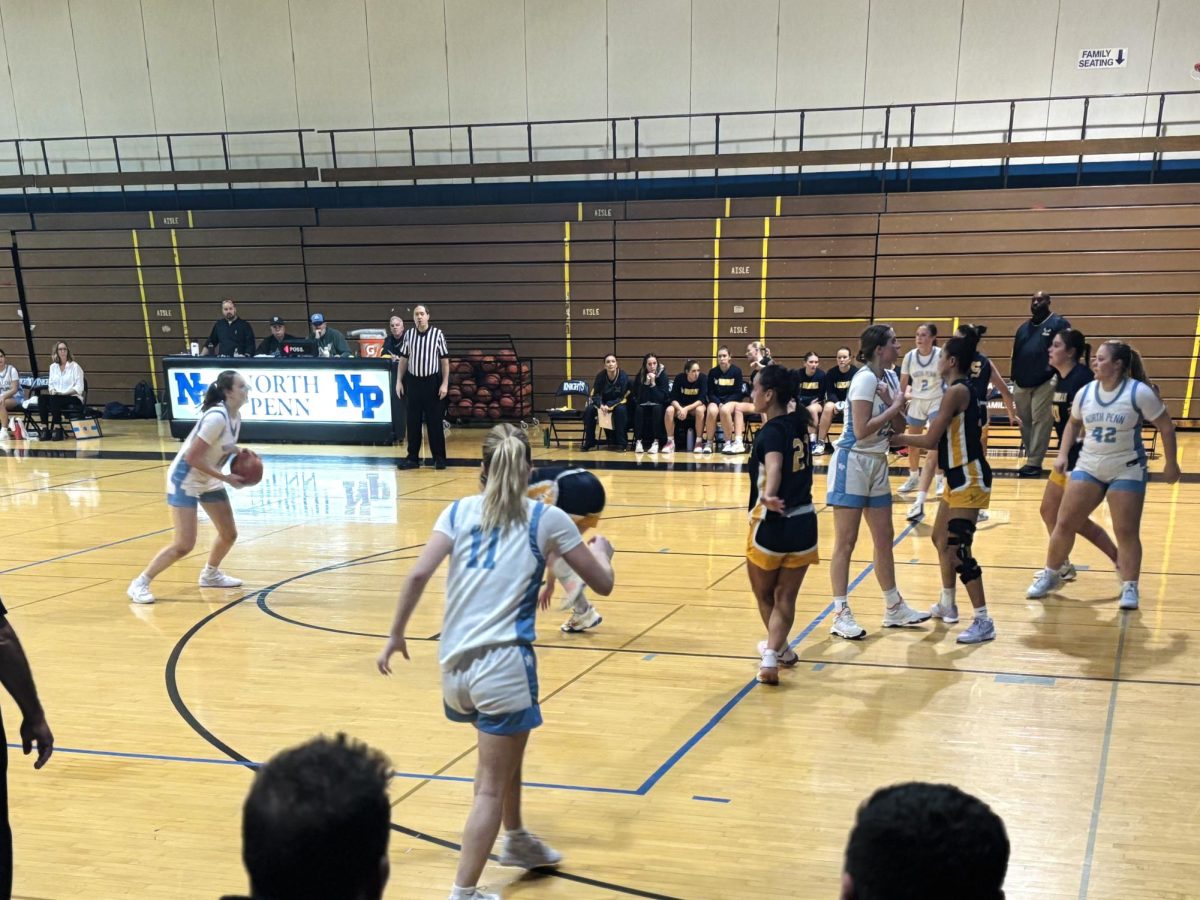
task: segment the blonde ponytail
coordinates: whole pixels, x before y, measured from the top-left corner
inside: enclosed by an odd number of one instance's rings
[[[526,520],[525,498],[528,488],[531,454],[531,450],[526,434],[514,425],[506,423],[491,428],[483,444],[483,459],[485,483],[482,523],[483,530],[495,528],[503,529]]]

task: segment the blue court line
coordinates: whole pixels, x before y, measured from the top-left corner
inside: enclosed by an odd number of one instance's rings
[[[1054,686],[1056,679],[1053,677],[1032,675],[1014,674],[998,674],[995,678],[996,683],[1021,684],[1028,684],[1044,686]]]
[[[818,662],[813,665],[811,671],[818,672],[824,669],[826,664],[823,662]]]
[[[1121,667],[1121,663],[1130,617],[1126,615],[1121,617],[1119,636],[1115,659],[1113,679],[1101,752],[1088,838],[1082,870],[1080,889],[1078,896],[1079,900],[1086,900],[1088,892],[1094,852],[1097,836],[1113,728]]]
[[[727,804],[731,802],[729,798],[721,798],[698,795],[694,795],[692,800],[711,802],[716,803]]]
[[[755,678],[742,687],[712,718],[685,742],[661,765],[647,778],[637,790],[637,794],[645,794],[650,790],[740,703],[759,683]],[[834,605],[831,601],[789,644],[789,648],[794,648],[814,630],[833,610]],[[873,561],[848,585],[847,596],[864,580],[873,569]],[[915,528],[915,524],[908,524],[893,541],[893,548]]]
[[[256,769],[264,764],[253,761],[246,762],[232,759],[183,756],[177,755],[62,747],[55,746],[55,754],[67,754],[116,759],[142,760],[239,767]],[[638,791],[628,789],[536,782],[522,782],[523,787],[634,796]],[[453,776],[393,771],[392,777],[397,778],[473,784],[474,778],[470,776]],[[7,743],[9,749],[22,749],[22,745],[18,743]]]

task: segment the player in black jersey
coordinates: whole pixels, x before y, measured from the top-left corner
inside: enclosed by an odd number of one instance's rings
[[[570,515],[582,534],[597,525],[606,502],[606,493],[603,485],[595,475],[585,469],[568,467],[543,467],[530,471],[528,496],[559,508]],[[560,629],[567,633],[578,633],[598,626],[604,620],[586,595],[586,585],[563,559],[553,556],[546,560],[546,584],[539,598],[541,607],[546,609],[553,594],[556,580],[562,582],[564,594],[559,608],[573,612]]]
[[[825,376],[823,394],[823,407],[819,419],[817,444],[813,455],[821,455],[832,452],[832,445],[828,440],[829,429],[837,416],[843,416],[851,379],[858,370],[852,363],[853,353],[849,347],[839,347],[836,353],[836,366],[828,371]]]
[[[970,370],[979,339],[978,333],[972,326],[964,325],[946,345],[942,353],[939,369],[948,385],[926,434],[893,435],[892,445],[938,449],[939,466],[945,473],[946,487],[934,526],[933,541],[938,551],[942,580],[940,601],[931,608],[931,616],[952,625],[958,621],[954,576],[958,574],[974,607],[974,621],[956,638],[959,643],[978,643],[995,639],[995,627],[988,614],[982,579],[982,569],[971,553],[979,511],[987,508],[990,500],[991,472],[982,447],[983,409],[970,379]]]
[[[766,684],[779,684],[778,667],[792,667],[798,662],[798,655],[788,645],[795,614],[796,597],[809,566],[818,562],[816,513],[812,501],[811,450],[806,436],[812,419],[806,407],[800,405],[794,413],[787,413],[787,406],[797,395],[801,374],[777,365],[762,367],[753,380],[751,395],[756,410],[766,421],[756,436],[750,456],[749,532],[746,551],[748,575],[768,637],[758,645],[761,659],[758,680]]]
[[[814,351],[809,351],[804,358],[805,363],[797,390],[796,402],[797,408],[807,408],[809,412],[809,431],[810,449],[815,450],[817,426],[821,416],[826,372],[820,368],[820,356]]]
[[[971,363],[969,380],[981,405],[982,425],[981,445],[986,456],[988,441],[988,425],[990,417],[988,398],[993,388],[997,391],[1009,417],[1010,425],[1020,426],[1013,398],[1006,384],[987,356],[977,350]],[[913,503],[907,512],[907,520],[916,524],[924,519],[924,502],[937,470],[937,456],[930,453],[923,464],[919,487]],[[981,341],[987,331],[987,325],[974,325],[974,329]],[[988,510],[980,510],[978,522],[988,521]],[[934,496],[940,495],[942,489],[940,484]],[[964,334],[961,325],[955,333]]]
[[[1049,363],[1057,374],[1052,400],[1053,424],[1060,447],[1070,415],[1075,395],[1089,382],[1095,379],[1089,364],[1091,356],[1090,348],[1081,332],[1070,327],[1056,334],[1048,351]],[[1074,470],[1082,444],[1080,439],[1069,449],[1067,472],[1061,473],[1052,467],[1039,510],[1050,535],[1054,531],[1070,472]],[[1117,559],[1117,548],[1112,538],[1096,521],[1089,517],[1079,534],[1099,549],[1115,564]],[[1074,580],[1077,575],[1075,567],[1068,559],[1059,571],[1059,576],[1065,580]]]

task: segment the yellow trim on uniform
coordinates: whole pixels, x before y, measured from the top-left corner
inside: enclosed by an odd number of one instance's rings
[[[177,286],[177,290],[181,313],[185,344],[190,344],[190,340],[186,310],[184,290],[182,279],[179,252],[176,233],[176,229],[172,228],[170,232]]]
[[[566,355],[566,380],[572,380],[572,349],[571,316],[570,263],[570,253],[571,225],[570,221],[564,221],[564,261],[563,266],[564,288],[564,312]],[[572,397],[567,397],[568,407],[570,409]],[[579,208],[582,210],[582,203]]]
[[[713,365],[715,365],[719,346],[719,293],[720,259],[721,218],[716,218],[714,223],[713,270],[713,299],[712,322],[712,355]]]
[[[985,481],[982,468],[977,459],[957,469],[964,475],[964,483],[952,490],[950,474],[948,471],[944,481],[943,498],[951,509],[987,509],[990,504],[990,486]]]
[[[156,396],[158,395],[158,389],[155,359],[148,313],[147,300],[143,276],[138,235],[136,229],[131,231],[132,240],[144,327],[150,375],[153,389]]]
[[[1182,418],[1190,418],[1190,409],[1192,401],[1197,370],[1197,361],[1200,356],[1200,313],[1198,313],[1192,354],[1190,364],[1188,381],[1185,393],[1185,398],[1182,413]]]
[[[760,313],[760,322],[758,334],[758,340],[765,341],[766,337],[767,311],[767,284],[769,251],[770,217],[763,217],[763,231],[761,257]]]

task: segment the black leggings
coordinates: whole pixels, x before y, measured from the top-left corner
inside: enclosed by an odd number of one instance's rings
[[[49,418],[54,425],[58,426],[62,424],[64,412],[82,411],[83,407],[82,401],[76,395],[67,395],[43,393],[38,397],[38,405],[39,417],[42,424],[46,425]]]
[[[635,440],[640,441],[647,447],[655,441],[665,445],[666,435],[663,405],[658,404],[639,404],[635,409],[635,423],[634,428]]]

